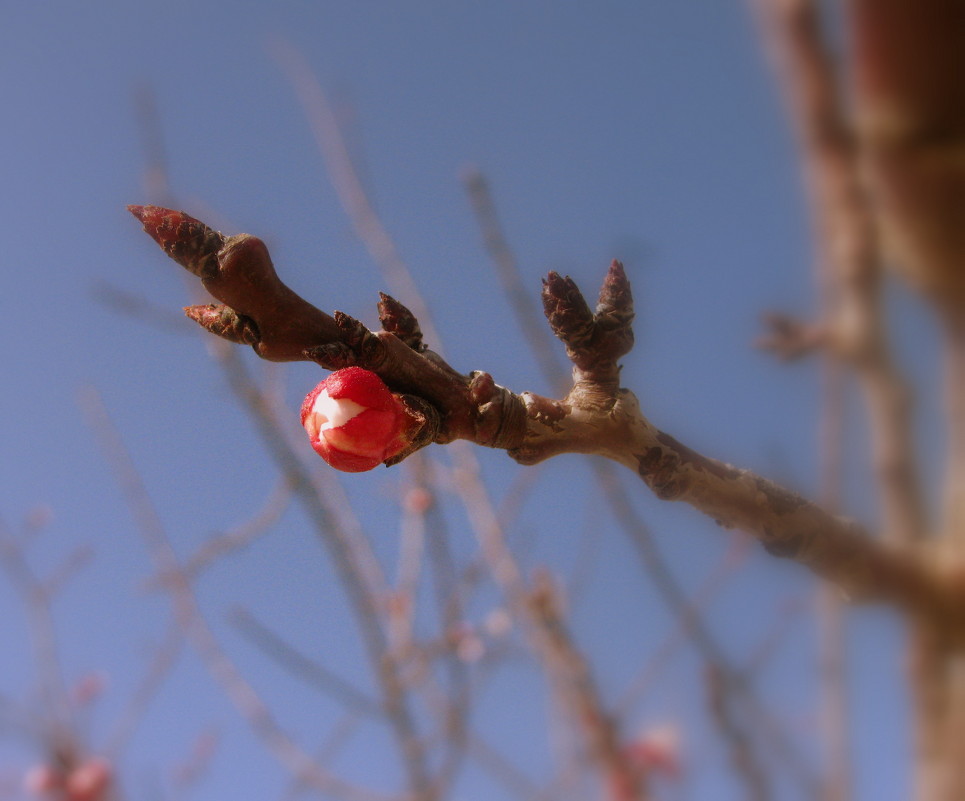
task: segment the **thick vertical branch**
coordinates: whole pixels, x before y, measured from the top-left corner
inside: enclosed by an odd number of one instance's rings
[[[945,328],[945,413],[948,424],[946,473],[945,477],[943,530],[957,561],[965,563],[965,308],[957,319],[950,319]]]
[[[929,299],[943,324],[946,371],[946,410],[948,455],[940,549],[942,564],[952,573],[960,570],[965,554],[965,520],[962,485],[965,480],[965,323],[965,85],[961,79],[962,44],[965,39],[965,6],[957,0],[847,0],[847,29],[851,40],[853,84],[863,161],[873,193],[882,237],[896,268]],[[917,705],[917,753],[915,797],[924,801],[951,801],[965,797],[965,775],[961,735],[965,725],[965,656],[957,630],[922,620],[914,636],[913,675]]]
[[[924,536],[927,522],[915,456],[909,391],[893,360],[888,343],[882,305],[881,256],[872,205],[861,174],[861,154],[841,96],[840,81],[834,70],[835,60],[823,37],[815,0],[757,0],[768,44],[780,71],[785,96],[798,137],[818,246],[824,322],[829,355],[850,365],[858,375],[868,411],[882,508],[881,523],[884,535],[893,542],[907,543]]]
[[[965,246],[965,84],[962,80],[962,44],[965,39],[965,5],[958,0],[847,0],[847,27],[850,37],[854,89],[862,151],[874,193],[884,240],[899,270],[950,315],[960,314],[965,304],[965,270],[961,269]]]

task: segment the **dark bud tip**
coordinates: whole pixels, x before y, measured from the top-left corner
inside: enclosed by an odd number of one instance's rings
[[[577,340],[586,337],[593,323],[593,314],[575,283],[570,277],[562,277],[554,272],[550,272],[544,281],[542,295],[544,314],[557,336],[570,346]]]
[[[144,229],[170,257],[197,276],[205,277],[217,270],[217,254],[224,245],[225,239],[223,235],[183,212],[152,205],[128,205],[128,209],[142,224]]]
[[[623,265],[618,260],[613,260],[601,287],[596,311],[597,315],[614,315],[627,324],[633,319],[633,301],[630,283],[626,275]]]
[[[418,352],[422,352],[425,348],[423,341],[423,336],[417,319],[407,307],[389,295],[380,292],[380,298],[378,306],[380,321],[384,330],[395,335],[407,345]]]

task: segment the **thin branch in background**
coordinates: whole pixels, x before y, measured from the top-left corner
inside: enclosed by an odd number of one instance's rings
[[[431,316],[394,242],[371,203],[341,132],[338,119],[305,58],[296,48],[277,37],[270,44],[269,49],[291,84],[307,118],[331,181],[358,238],[369,251],[371,257],[388,282],[393,295],[405,299],[405,303],[419,321],[425,340],[431,343],[434,351],[443,356],[442,340],[434,326]]]
[[[588,590],[599,565],[604,543],[606,527],[598,525],[603,513],[594,496],[588,496],[585,501],[584,518],[579,537],[579,546],[569,576],[565,583],[565,596],[569,609],[576,609],[581,598]]]
[[[39,689],[41,696],[41,706],[33,716],[40,734],[56,742],[73,739],[74,719],[66,688],[51,607],[51,597],[45,583],[38,579],[31,568],[16,538],[4,520],[0,517],[0,563],[26,606],[35,662],[39,677]]]
[[[94,284],[93,291],[94,298],[108,308],[118,313],[159,330],[184,336],[193,336],[197,333],[185,325],[183,313],[175,313],[167,307],[152,302],[142,294],[128,291],[105,282]]]
[[[822,586],[818,589],[817,608],[819,632],[819,658],[820,722],[826,765],[822,801],[848,801],[852,796],[853,753],[850,735],[850,710],[847,673],[845,616],[842,601],[833,588]]]
[[[767,801],[773,797],[767,775],[755,755],[752,741],[745,726],[738,722],[735,711],[729,702],[730,694],[724,690],[725,680],[718,669],[712,665],[707,665],[706,674],[709,704],[712,719],[716,724],[721,737],[727,744],[732,766],[736,775],[740,778],[745,789],[747,801]]]
[[[740,754],[732,754],[735,764],[745,765],[745,772],[737,774],[746,779],[756,779],[765,773],[762,765],[767,762],[753,737],[746,731],[733,713],[738,697],[750,710],[761,712],[761,707],[746,676],[740,673],[731,665],[711,632],[698,607],[691,604],[684,590],[678,583],[656,546],[653,536],[623,494],[616,491],[618,479],[608,464],[599,467],[604,490],[612,512],[624,530],[632,535],[632,541],[658,591],[680,621],[681,625],[716,678],[713,689],[716,696],[711,702],[718,705],[714,712],[715,716],[727,712],[727,727],[718,730],[726,736],[724,741],[731,748],[740,747]],[[768,740],[767,747],[794,764],[799,762],[791,745],[781,738]],[[757,791],[756,787],[747,787],[752,798]]]
[[[342,749],[347,746],[358,730],[360,726],[361,719],[356,714],[344,714],[334,725],[316,755],[316,762],[327,763],[334,761]],[[290,801],[313,789],[296,778],[280,796],[280,801]]]
[[[156,198],[159,205],[166,205],[174,200],[170,188],[168,163],[164,141],[161,116],[159,112],[156,93],[152,85],[143,83],[134,92],[134,103],[136,120],[144,149],[145,170],[143,176],[144,187],[149,197]]]
[[[560,698],[561,708],[566,711],[583,737],[589,760],[596,766],[607,789],[607,798],[611,801],[635,801],[648,797],[644,772],[641,766],[635,763],[624,748],[618,724],[614,718],[602,713],[603,705],[586,659],[575,647],[563,620],[558,593],[552,580],[546,573],[537,575],[534,587],[528,599],[528,606],[534,616],[541,622],[536,635],[544,659],[551,667],[548,673]]]
[[[184,797],[190,790],[198,785],[210,768],[220,743],[220,738],[214,730],[208,730],[200,733],[191,745],[189,752],[172,771],[172,784],[174,785],[176,797]]]
[[[274,486],[260,509],[255,512],[250,519],[208,540],[185,562],[184,569],[189,576],[195,577],[208,566],[227,555],[247,547],[270,530],[290,507],[292,496],[292,489],[286,480],[282,479]]]
[[[245,637],[263,653],[292,673],[334,699],[357,715],[381,718],[385,715],[380,705],[366,694],[318,662],[305,655],[255,618],[249,611],[238,607],[231,613],[230,620]]]
[[[751,675],[760,675],[767,667],[789,635],[794,631],[794,623],[807,610],[807,605],[802,597],[791,596],[776,604],[772,621],[760,638],[756,646],[752,649],[744,662],[743,673]]]
[[[419,503],[403,504],[400,516],[400,531],[395,584],[391,591],[392,605],[388,620],[389,640],[392,648],[401,653],[413,647],[417,598],[426,546],[426,529],[425,508]]]
[[[563,707],[574,714],[594,767],[605,781],[614,780],[626,791],[625,799],[645,798],[644,780],[628,762],[620,748],[616,733],[618,728],[604,709],[591,677],[588,663],[571,639],[562,621],[557,599],[545,583],[531,592],[526,589],[516,563],[507,548],[503,531],[478,475],[478,464],[463,464],[456,468],[456,481],[463,486],[463,498],[491,573],[502,590],[512,611],[524,624],[527,637]]]
[[[113,723],[107,737],[104,753],[114,764],[119,764],[123,755],[138,727],[144,719],[152,703],[156,698],[163,683],[169,675],[183,651],[184,633],[182,626],[173,618],[159,644],[155,649],[149,667],[132,695]]]
[[[535,301],[533,291],[524,285],[516,258],[505,237],[485,175],[475,166],[464,169],[463,183],[482,233],[485,246],[490,256],[498,278],[526,342],[547,382],[555,390],[566,390],[565,371],[559,359],[559,347],[545,323],[541,311]]]
[[[481,766],[509,792],[517,798],[527,801],[531,801],[539,796],[538,789],[534,782],[495,748],[478,735],[472,734],[469,738],[469,751],[475,762]]]
[[[818,657],[821,729],[826,767],[822,801],[848,801],[852,796],[853,776],[847,653],[847,635],[844,603],[833,587],[822,585],[817,588]],[[822,393],[821,428],[819,439],[821,480],[820,497],[826,508],[833,511],[841,507],[843,479],[843,435],[845,415],[845,384],[842,366],[834,357],[826,354],[824,361]]]
[[[90,389],[82,396],[82,405],[113,469],[158,573],[169,578],[166,585],[171,597],[177,623],[196,649],[215,681],[224,691],[255,734],[288,770],[319,790],[357,801],[375,801],[386,797],[354,786],[318,765],[283,729],[252,686],[247,682],[223,650],[202,615],[189,580],[181,570],[179,561],[152,501],[130,456],[98,395]]]
[[[44,592],[48,598],[53,598],[60,594],[68,583],[82,570],[91,563],[95,552],[90,545],[83,545],[72,550],[68,555],[54,571],[44,582]]]
[[[448,641],[448,633],[455,630],[464,616],[464,603],[462,589],[457,580],[457,568],[450,546],[451,535],[438,501],[434,478],[437,474],[424,453],[416,453],[407,461],[411,483],[404,504],[410,513],[421,517],[427,539],[426,551],[432,573],[436,602],[444,640]],[[446,648],[444,658],[448,681],[448,692],[443,701],[441,732],[446,749],[438,773],[439,787],[447,787],[453,782],[466,754],[468,727],[472,696],[467,667],[464,661],[459,659],[455,648]]]
[[[632,709],[653,690],[656,682],[671,663],[673,658],[685,644],[691,641],[689,615],[676,615],[675,627],[659,646],[655,649],[636,678],[627,688],[618,703],[620,709]],[[741,535],[734,535],[729,547],[692,594],[688,606],[696,610],[706,610],[717,596],[743,567],[750,545],[749,539]]]

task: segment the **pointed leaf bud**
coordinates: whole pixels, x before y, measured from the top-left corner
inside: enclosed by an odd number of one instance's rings
[[[301,421],[307,432],[313,449],[332,467],[347,472],[362,472],[372,469],[403,450],[410,443],[416,422],[406,412],[401,402],[375,373],[353,365],[333,372],[307,395],[301,407]]]

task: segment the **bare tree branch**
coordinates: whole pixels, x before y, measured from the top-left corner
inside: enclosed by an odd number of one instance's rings
[[[431,351],[414,349],[390,331],[409,312],[383,295],[382,320],[389,330],[373,333],[342,313],[332,318],[305,302],[279,280],[262,242],[248,235],[226,238],[183,213],[151,207],[131,207],[150,233],[170,255],[196,274],[224,307],[193,307],[188,311],[209,330],[233,341],[250,343],[259,355],[269,359],[311,359],[330,369],[356,364],[378,373],[395,392],[418,394],[428,439],[442,444],[458,438],[505,449],[518,461],[528,465],[563,452],[597,453],[632,468],[662,500],[684,500],[725,526],[743,529],[758,538],[770,553],[795,559],[840,586],[852,597],[886,599],[921,614],[953,619],[961,614],[961,592],[914,556],[872,541],[855,525],[832,516],[818,506],[755,474],[703,456],[653,426],[642,414],[633,394],[619,387],[617,360],[633,343],[629,328],[629,285],[621,266],[615,261],[605,279],[596,313],[592,313],[573,282],[551,273],[544,287],[544,306],[551,324],[566,344],[575,366],[573,387],[562,401],[527,393],[518,395],[498,386],[486,372],[462,376]]]
[[[799,143],[803,171],[810,195],[820,264],[819,278],[822,289],[823,324],[818,328],[826,353],[849,364],[859,377],[870,419],[875,466],[882,499],[881,527],[891,542],[908,544],[927,535],[927,519],[915,454],[909,389],[894,362],[887,339],[882,300],[882,260],[870,196],[862,175],[861,155],[847,111],[843,107],[841,80],[834,70],[834,57],[825,41],[816,0],[755,0],[766,41],[777,65]]]

